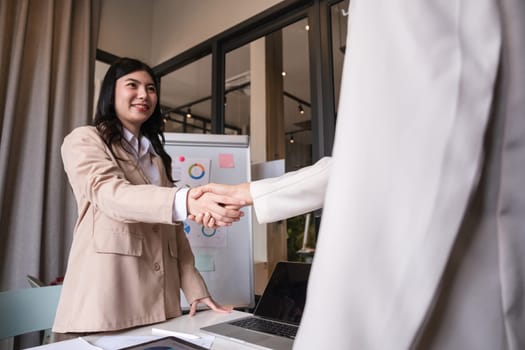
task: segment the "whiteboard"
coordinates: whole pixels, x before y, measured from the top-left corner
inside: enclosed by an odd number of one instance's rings
[[[241,220],[226,228],[219,228],[215,230],[208,229],[189,221],[184,222],[184,229],[195,256],[195,265],[203,277],[214,300],[223,305],[232,305],[236,307],[254,307],[253,258],[253,240],[251,211],[249,207],[243,209],[244,215]],[[165,133],[165,149],[172,159],[172,174],[174,179],[178,181],[177,186],[187,186],[191,187],[210,182],[232,184],[250,181],[251,177],[250,171],[251,167],[250,160],[249,138],[245,135],[221,135],[199,134]],[[181,300],[182,308],[188,310],[189,304],[181,291]]]

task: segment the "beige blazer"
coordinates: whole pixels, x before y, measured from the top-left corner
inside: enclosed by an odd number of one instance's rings
[[[194,266],[194,256],[180,224],[172,225],[172,206],[177,189],[167,179],[160,156],[151,158],[160,171],[162,187],[149,184],[147,178],[125,151],[117,146],[115,158],[102,140],[94,127],[79,127],[66,137],[62,146],[63,164],[78,204],[78,215],[63,288],[53,328],[54,332],[91,332],[115,330],[158,322],[181,315],[180,296],[181,287],[189,302],[209,295],[203,279]]]
[[[253,200],[253,205],[258,223],[264,223],[273,222],[309,212],[322,207],[329,175],[331,159],[330,157],[324,157],[314,164],[295,171],[286,173],[283,176],[254,181],[250,185],[250,190]]]

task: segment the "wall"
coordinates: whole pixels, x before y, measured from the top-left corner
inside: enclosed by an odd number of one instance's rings
[[[152,59],[156,65],[212,37],[221,32],[234,26],[282,1],[282,0],[201,0],[195,1],[181,0],[154,0],[152,40]]]
[[[153,7],[154,1],[146,0],[103,0],[102,4],[99,35],[98,48],[118,56],[127,56],[139,59],[151,65],[154,63],[151,60],[151,49]]]
[[[233,26],[273,6],[283,0],[200,0],[196,1],[180,0],[102,0],[102,6],[98,48],[119,56],[128,56],[140,59],[153,66],[157,65]]]

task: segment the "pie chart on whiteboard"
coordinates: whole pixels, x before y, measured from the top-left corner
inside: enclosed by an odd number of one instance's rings
[[[193,163],[188,169],[188,174],[192,179],[197,180],[202,179],[205,175],[206,173],[205,168],[202,164],[198,163]]]

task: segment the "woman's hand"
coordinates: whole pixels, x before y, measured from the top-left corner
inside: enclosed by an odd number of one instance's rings
[[[236,199],[245,204],[241,205],[253,205],[253,199],[250,190],[250,182],[235,185],[219,184],[215,183],[211,183],[201,186],[194,188],[191,194],[194,198],[198,198],[205,193],[212,193],[233,199]]]
[[[189,315],[192,316],[196,314],[198,304],[202,303],[209,307],[212,310],[219,313],[229,313],[233,310],[231,306],[225,307],[222,306],[217,303],[210,297],[203,297],[205,298],[197,299],[191,304],[190,309]]]
[[[230,197],[209,192],[204,193],[200,192],[198,197],[193,192],[197,190],[193,187],[189,192],[187,200],[187,205],[189,217],[192,220],[196,215],[206,213],[210,219],[213,218],[214,226],[229,226],[234,222],[238,221],[243,214],[239,209],[244,205],[244,201]]]
[[[224,199],[228,197],[228,203],[222,203],[227,212],[234,213],[230,211],[239,211],[241,206],[250,205],[254,203],[250,191],[250,183],[244,183],[233,185],[211,183],[206,185],[200,186],[192,189],[189,196],[194,199],[198,199],[207,194],[212,193]],[[208,228],[216,228],[222,226],[226,226],[231,225],[222,221],[215,215],[209,211],[202,211],[195,214],[191,213],[187,218],[196,222],[196,223]],[[240,212],[240,216],[242,216],[243,212]]]

